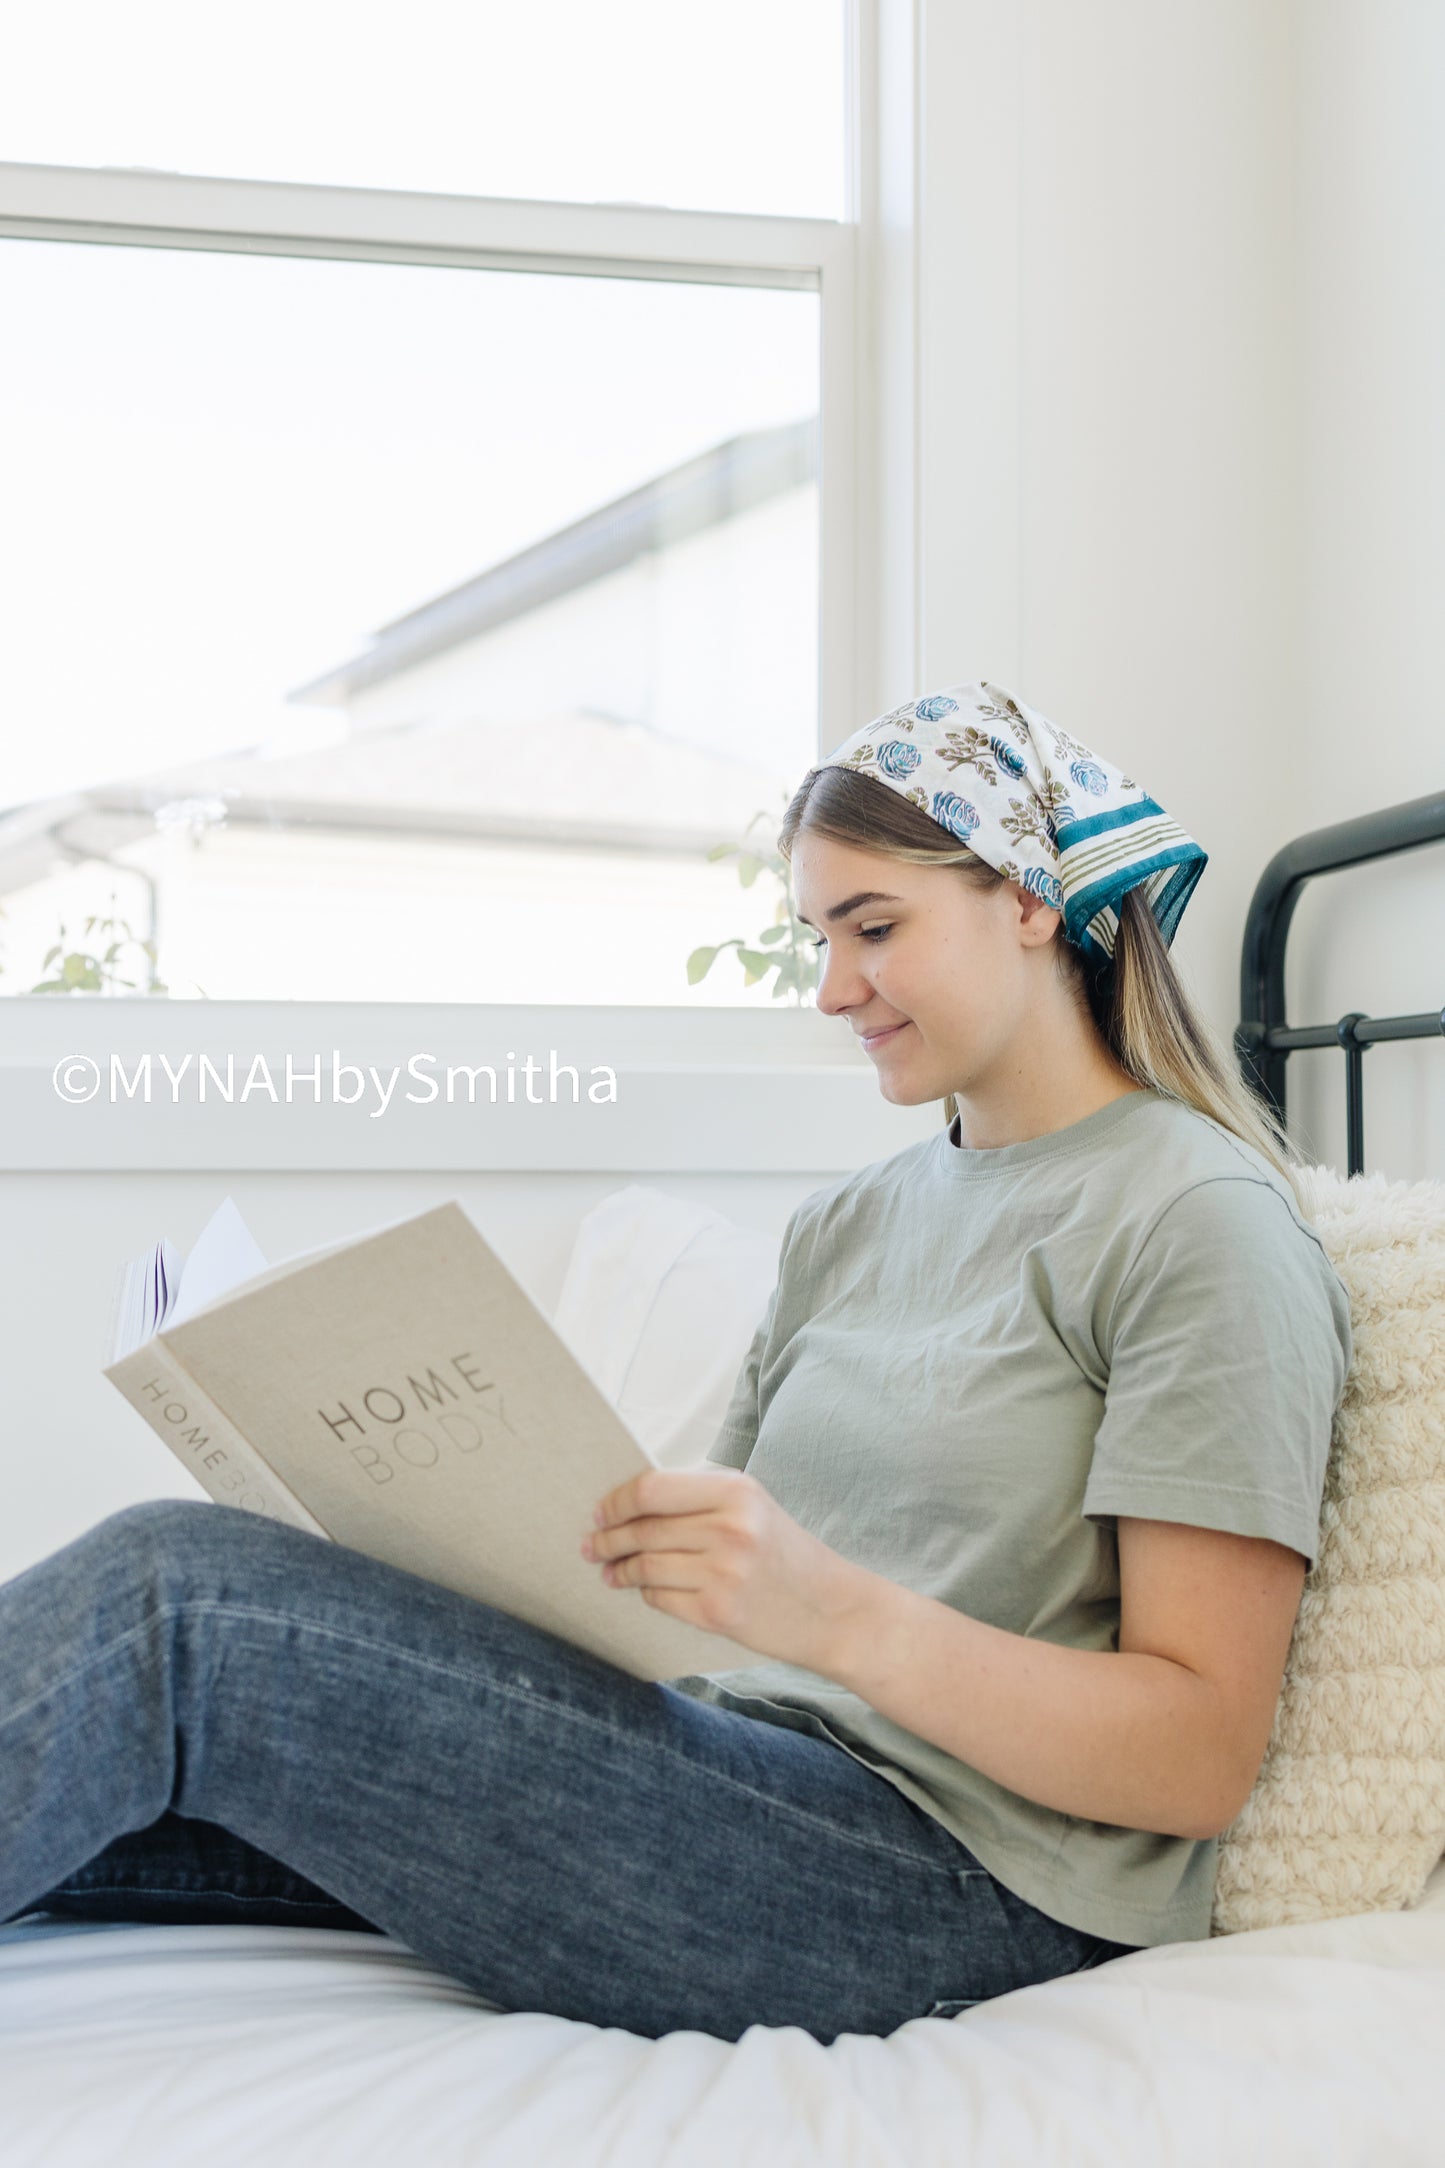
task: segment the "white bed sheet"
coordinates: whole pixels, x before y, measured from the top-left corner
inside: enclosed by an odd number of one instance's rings
[[[653,2041],[542,2015],[499,2013],[389,1938],[295,1928],[143,1926],[35,1920],[0,1929],[0,2159],[7,2168],[241,2168],[241,2164],[535,2168],[733,2168],[740,2159],[828,2168],[1174,2168],[1438,2168],[1445,2159],[1445,1861],[1417,1909],[1156,1947],[1082,1975],[999,1997],[951,2021],[918,2019],[885,2040],[849,2035],[824,2048],[800,2030],[755,2028],[734,2046],[691,2032]]]

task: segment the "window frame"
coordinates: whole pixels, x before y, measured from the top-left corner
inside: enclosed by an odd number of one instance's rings
[[[819,612],[818,647],[819,718],[847,717],[854,712],[853,615],[843,603],[851,584],[855,483],[855,228],[845,222],[378,190],[36,165],[0,164],[0,237],[6,238],[568,275],[779,288],[820,294]]]
[[[847,0],[845,20],[846,213],[842,221],[202,177],[156,171],[0,163],[0,237],[791,288],[820,294],[818,755],[919,683],[924,643],[920,337],[923,48],[938,1]],[[154,997],[0,996],[0,1103],[11,1101],[0,1166],[66,1168],[199,1164],[224,1169],[288,1164],[266,1124],[223,1123],[227,1108],[192,1108],[183,1123],[148,1124],[149,1146],[122,1140],[123,1109],[99,1127],[47,1097],[55,1034],[39,1015],[63,1015],[66,1048],[103,1062],[118,1039],[160,1047],[192,1042],[198,1011],[214,1020],[204,1038],[251,1046],[330,1046],[347,1021],[376,1049],[413,1047],[434,1006],[395,1002],[157,1002]],[[835,1167],[842,1128],[816,1118],[823,1070],[842,1083],[854,1128],[849,1164],[883,1112],[880,1150],[898,1148],[897,1110],[879,1109],[871,1065],[842,1025],[807,1008],[499,1008],[456,1003],[454,1039],[515,1020],[570,1019],[615,1046],[624,1072],[666,1069],[717,1085],[724,1129],[741,1080],[729,1047],[749,1050],[741,1068],[759,1081],[755,1108],[730,1139],[695,1109],[686,1125],[692,1167]],[[511,1111],[485,1147],[458,1123],[448,1125],[447,1165],[557,1166],[555,1150]],[[353,1129],[314,1133],[307,1163],[433,1167],[440,1138],[389,1139],[382,1159],[340,1139]],[[664,1167],[675,1150],[642,1118],[616,1122],[607,1164]],[[163,1006],[169,1021],[137,1036],[143,1003],[150,1018]]]

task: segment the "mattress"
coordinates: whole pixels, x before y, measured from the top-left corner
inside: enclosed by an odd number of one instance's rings
[[[1120,2168],[1328,2168],[1328,2163],[1440,2168],[1445,2145],[1445,1861],[1415,1909],[1152,1947],[1087,1973],[998,1997],[952,2019],[916,2019],[885,2039],[846,2035],[825,2048],[797,2028],[753,2028],[734,2045],[686,2031],[655,2041],[544,2015],[498,2011],[388,1937],[289,1927],[142,1925],[32,1919],[0,1929],[0,2158],[7,2168],[193,2168],[275,2163],[573,2168],[734,2168],[739,2159],[828,2168]]]

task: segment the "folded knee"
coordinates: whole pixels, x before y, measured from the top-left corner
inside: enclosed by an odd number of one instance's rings
[[[143,1539],[150,1540],[172,1533],[189,1532],[203,1516],[210,1517],[217,1509],[213,1503],[204,1499],[161,1498],[142,1501],[117,1510],[96,1525],[96,1532],[113,1532],[117,1540]]]
[[[88,1533],[107,1555],[119,1554],[129,1563],[150,1568],[190,1555],[198,1543],[205,1544],[214,1537],[217,1508],[206,1499],[151,1499],[124,1507],[101,1520]]]

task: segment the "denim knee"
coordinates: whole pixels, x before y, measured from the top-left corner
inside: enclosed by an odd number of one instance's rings
[[[230,1579],[253,1561],[271,1562],[277,1538],[310,1547],[325,1542],[324,1538],[290,1527],[270,1517],[201,1497],[152,1499],[124,1507],[95,1525],[81,1541],[96,1543],[106,1557],[117,1556],[131,1569],[178,1573],[183,1584],[193,1585],[197,1577],[208,1586],[218,1572]]]
[[[91,1532],[115,1542],[149,1541],[189,1533],[202,1515],[209,1516],[217,1510],[213,1502],[203,1498],[172,1498],[168,1497],[137,1502],[117,1510],[96,1524]]]
[[[129,1564],[150,1569],[193,1553],[196,1545],[214,1534],[216,1506],[205,1499],[162,1498],[143,1501],[121,1508],[94,1525],[83,1540],[98,1545],[107,1556],[118,1555]]]

